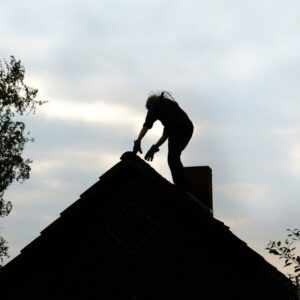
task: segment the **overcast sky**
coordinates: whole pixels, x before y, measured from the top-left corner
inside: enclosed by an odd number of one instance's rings
[[[31,178],[23,184],[14,184],[7,190],[6,199],[13,202],[14,208],[9,217],[1,220],[1,231],[9,243],[11,258],[15,257],[21,249],[39,235],[40,231],[56,219],[61,211],[78,199],[80,194],[97,181],[98,177],[119,161],[121,154],[131,149],[145,118],[145,102],[149,92],[159,90],[171,91],[178,103],[189,115],[195,126],[194,135],[182,158],[186,166],[209,165],[213,171],[214,211],[216,217],[230,227],[232,231],[252,248],[278,267],[281,266],[264,249],[269,240],[285,239],[287,228],[299,227],[300,161],[300,88],[300,2],[296,0],[222,0],[126,0],[50,0],[0,0],[0,60],[7,59],[12,55],[21,60],[26,70],[26,83],[39,89],[39,99],[50,101],[39,109],[34,117],[28,117],[25,121],[35,141],[27,146],[25,156],[33,159]],[[171,180],[166,158],[168,146],[164,145],[151,164],[162,175]],[[145,152],[159,137],[163,128],[158,122],[143,141],[142,147]]]

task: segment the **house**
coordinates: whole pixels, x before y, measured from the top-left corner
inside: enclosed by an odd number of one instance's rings
[[[213,217],[212,208],[211,168],[207,167],[189,167],[186,171],[194,187],[195,196],[187,195],[177,190],[175,186],[160,175],[147,163],[131,152],[126,152],[121,156],[121,161],[101,176],[99,181],[82,194],[78,200],[60,214],[59,218],[42,231],[41,235],[24,248],[19,255],[2,268],[0,275],[1,299],[17,300],[22,299],[38,300],[55,299],[136,299],[166,300],[218,299],[231,300],[296,299],[295,286],[281,273],[232,233],[225,224]]]

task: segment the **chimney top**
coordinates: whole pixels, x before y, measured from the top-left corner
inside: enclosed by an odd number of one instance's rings
[[[213,212],[212,181],[212,169],[208,166],[192,166],[190,167],[185,167],[184,169],[191,188],[191,193],[195,195],[211,212]]]

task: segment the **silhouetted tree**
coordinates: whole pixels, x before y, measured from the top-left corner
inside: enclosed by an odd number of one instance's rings
[[[285,263],[284,262],[284,267],[293,266],[294,268],[294,274],[287,274],[295,283],[299,284],[299,281],[297,279],[300,275],[300,256],[297,256],[295,250],[296,250],[295,243],[296,241],[300,241],[300,228],[296,229],[287,229],[288,233],[288,237],[286,238],[284,242],[278,241],[270,241],[266,248],[269,252],[270,253],[279,257],[279,259],[284,259]]]
[[[7,243],[4,238],[0,236],[0,263],[1,261],[0,267],[1,269],[4,257],[9,257],[8,252],[8,248]]]
[[[12,202],[4,200],[4,193],[8,186],[15,180],[21,182],[29,178],[31,169],[30,166],[31,160],[22,158],[22,154],[26,143],[34,140],[30,137],[30,133],[25,131],[25,124],[17,118],[23,115],[34,114],[36,107],[43,104],[45,102],[35,100],[38,92],[37,89],[27,86],[24,82],[25,69],[20,60],[16,60],[12,55],[9,61],[0,62],[0,217],[8,216],[12,208]],[[8,256],[6,243],[4,239],[0,236],[0,260],[2,263],[3,257]]]

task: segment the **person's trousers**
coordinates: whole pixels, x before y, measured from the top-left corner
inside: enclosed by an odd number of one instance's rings
[[[192,136],[193,132],[193,125],[187,126],[179,129],[171,133],[168,140],[168,162],[172,176],[174,184],[182,190],[186,192],[189,188],[189,184],[185,174],[183,165],[181,161],[181,154],[189,142]]]

